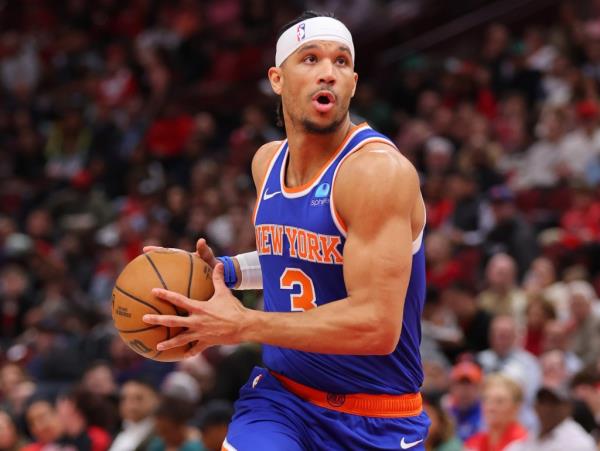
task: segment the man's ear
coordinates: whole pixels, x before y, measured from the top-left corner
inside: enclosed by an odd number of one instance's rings
[[[355,94],[356,88],[357,88],[358,74],[356,73],[354,73],[354,85],[351,96],[353,98]]]
[[[282,91],[283,77],[282,71],[280,67],[270,67],[268,71],[268,76],[272,89],[275,94],[280,95]]]

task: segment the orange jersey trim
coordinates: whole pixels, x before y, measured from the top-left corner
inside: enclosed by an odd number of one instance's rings
[[[285,172],[286,162],[289,158],[289,145],[287,152],[286,159],[283,163],[281,169],[283,173],[281,186],[284,193],[291,194],[295,194],[303,191],[310,187],[319,179],[332,163],[339,155],[341,153],[352,136],[358,129],[368,125],[365,121],[363,123],[356,125],[351,128],[341,144],[338,147],[329,159],[317,172],[309,181],[301,185],[293,187],[287,187],[285,181]]]
[[[418,416],[422,411],[422,398],[420,393],[414,393],[398,395],[372,394],[334,394],[321,391],[301,384],[275,372],[269,372],[289,391],[301,398],[311,403],[324,408],[344,413],[370,417],[393,418]]]

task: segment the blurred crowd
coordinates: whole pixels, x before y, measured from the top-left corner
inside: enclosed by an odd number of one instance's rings
[[[205,237],[218,255],[230,255],[255,249],[251,216],[255,195],[249,167],[254,152],[261,144],[285,136],[275,123],[276,101],[264,76],[273,61],[276,30],[304,9],[333,10],[354,32],[360,81],[350,112],[355,122],[365,121],[390,136],[420,172],[428,219],[426,242],[428,293],[423,319],[424,392],[432,424],[427,450],[594,449],[600,437],[600,1],[556,2],[556,10],[542,21],[529,18],[515,27],[495,22],[430,51],[415,53],[383,68],[366,64],[367,56],[383,50],[367,23],[376,16],[390,47],[399,44],[393,28],[426,10],[434,1],[323,0],[280,2],[265,0],[174,1],[142,0],[32,0],[0,4],[0,450],[219,450],[234,402],[252,367],[260,362],[260,348],[250,345],[217,347],[181,363],[156,363],[137,356],[117,336],[110,319],[110,296],[115,279],[124,265],[150,244],[193,250],[197,238]],[[246,306],[260,306],[260,292],[237,293]]]

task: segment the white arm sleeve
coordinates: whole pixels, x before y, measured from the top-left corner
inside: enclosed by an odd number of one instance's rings
[[[257,251],[240,254],[235,256],[239,264],[241,275],[240,285],[235,289],[240,290],[262,289],[263,288],[261,267]]]

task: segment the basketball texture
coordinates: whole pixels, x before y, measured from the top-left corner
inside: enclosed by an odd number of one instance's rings
[[[137,257],[126,266],[118,277],[112,293],[112,316],[115,326],[121,337],[129,347],[137,353],[150,359],[161,361],[174,361],[181,360],[187,350],[191,348],[192,344],[163,351],[156,350],[157,344],[173,337],[183,331],[183,328],[172,328],[144,323],[142,317],[146,314],[187,315],[186,311],[180,311],[173,305],[154,296],[151,290],[155,288],[162,288],[177,292],[195,300],[206,301],[213,295],[212,270],[204,261],[194,254],[182,251],[164,249],[143,254]]]

